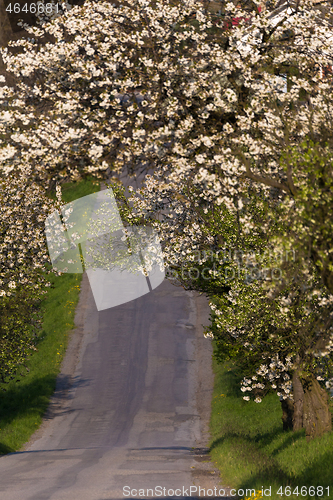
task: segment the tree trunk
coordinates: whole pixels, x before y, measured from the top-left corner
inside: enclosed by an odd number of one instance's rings
[[[293,428],[294,403],[293,400],[289,399],[282,399],[281,402],[282,410],[282,414],[283,430],[285,431],[292,430]]]
[[[0,0],[0,45],[1,47],[5,47],[10,39],[12,35],[12,31],[10,23],[7,15],[6,8],[6,7],[3,0]],[[2,59],[1,54],[0,57],[0,74],[4,74],[5,70],[5,66]]]
[[[304,392],[302,384],[298,375],[295,371],[292,378],[293,390],[294,405],[293,422],[293,431],[297,431],[303,428],[303,412]]]
[[[0,46],[6,46],[12,35],[12,31],[11,27],[6,10],[6,6],[5,5],[4,0],[0,0]]]
[[[328,396],[327,392],[323,389],[315,378],[313,378],[305,385],[303,418],[306,432],[307,440],[309,440],[315,437],[323,435],[323,434],[332,430],[332,416],[329,409]]]

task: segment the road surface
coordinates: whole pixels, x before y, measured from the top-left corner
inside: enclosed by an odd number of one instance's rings
[[[202,452],[208,441],[207,427],[209,418],[212,387],[211,356],[211,343],[202,336],[202,324],[208,324],[208,309],[206,299],[172,285],[166,280],[152,292],[137,299],[113,308],[98,312],[96,308],[87,277],[83,275],[80,300],[76,316],[77,327],[72,337],[63,365],[56,392],[44,423],[22,452],[0,457],[0,500],[117,500],[125,498],[197,498],[199,492],[194,489],[218,486],[218,476]]]

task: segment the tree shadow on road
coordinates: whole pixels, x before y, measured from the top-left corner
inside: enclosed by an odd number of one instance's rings
[[[55,375],[45,375],[47,376],[31,379],[27,376],[16,382],[13,381],[0,390],[0,455],[17,451],[29,440],[31,435],[36,431],[42,422],[42,418],[49,419],[53,418],[55,414],[63,414],[71,410],[62,408],[62,403],[66,400],[71,381],[64,377],[59,381]],[[49,407],[50,399],[54,393],[57,384],[57,390],[54,396]],[[78,381],[75,385],[82,385],[87,381]]]

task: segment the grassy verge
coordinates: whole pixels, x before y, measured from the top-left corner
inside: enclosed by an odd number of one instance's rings
[[[0,455],[19,450],[41,424],[43,415],[47,408],[49,400],[55,389],[56,378],[59,372],[62,359],[66,350],[69,333],[74,327],[75,310],[79,297],[81,274],[64,274],[60,276],[50,275],[52,285],[41,305],[41,310],[43,314],[43,326],[37,344],[37,350],[27,363],[30,372],[18,380],[14,380],[4,387],[6,392],[0,391]],[[66,203],[99,190],[99,183],[90,179],[81,182],[66,184],[63,189],[63,198]]]
[[[274,394],[267,395],[260,404],[244,401],[239,386],[242,375],[232,363],[218,364],[214,360],[215,382],[211,420],[211,456],[220,471],[223,483],[237,489],[240,498],[250,497],[250,489],[255,489],[257,494],[259,490],[264,490],[263,498],[277,499],[316,498],[329,499],[333,494],[333,433],[307,442],[303,430],[297,433],[283,431],[281,418],[282,414],[279,398]]]
[[[68,183],[62,186],[62,197],[65,203],[68,203],[74,200],[82,197],[96,192],[100,190],[100,182],[93,178],[89,178],[82,181]]]

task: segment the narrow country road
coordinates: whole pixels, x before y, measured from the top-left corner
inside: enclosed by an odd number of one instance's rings
[[[212,383],[210,342],[203,337],[201,324],[207,324],[208,310],[206,299],[170,284],[166,280],[152,292],[135,300],[104,311],[97,311],[87,277],[84,275],[76,318],[77,328],[72,337],[64,362],[57,389],[45,422],[23,451],[0,458],[0,500],[119,500],[125,498],[172,498],[172,489],[182,488],[182,495],[176,492],[174,498],[198,498],[193,485],[209,488],[219,485],[217,475],[200,451],[207,445]],[[145,490],[158,487],[166,488],[164,494],[153,493]]]

